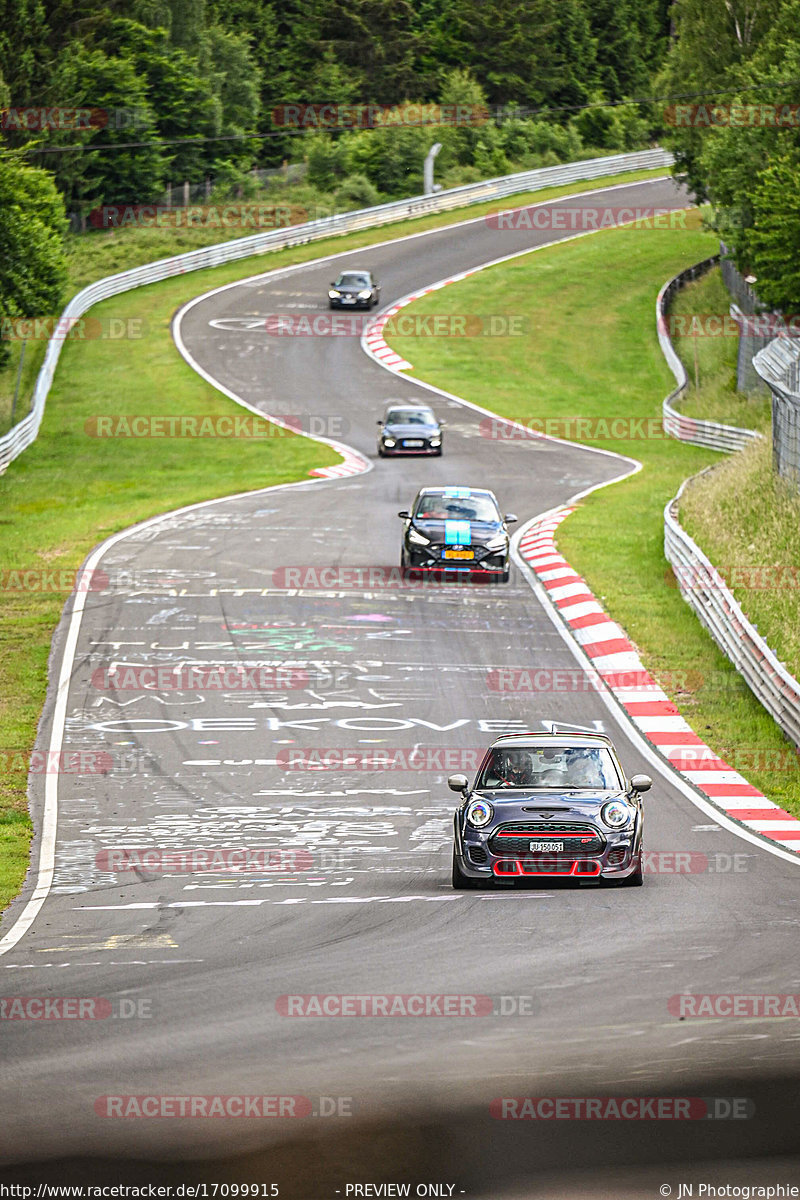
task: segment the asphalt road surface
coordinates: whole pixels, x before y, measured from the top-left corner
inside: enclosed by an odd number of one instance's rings
[[[384,304],[459,271],[568,235],[548,229],[497,231],[481,220],[292,269],[265,273],[194,302],[179,323],[185,351],[210,378],[262,412],[288,415],[357,449],[374,469],[342,480],[318,480],[218,501],[148,523],[113,541],[90,565],[108,574],[108,586],[82,594],[82,619],[66,614],[54,642],[50,693],[38,743],[44,752],[64,717],[64,751],[82,753],[83,772],[48,777],[59,807],[52,885],[30,926],[0,957],[0,997],[97,997],[94,1019],[4,1020],[0,1180],[234,1179],[278,1184],[283,1196],[333,1197],[366,1180],[442,1184],[441,1195],[556,1194],[553,1171],[578,1171],[571,1194],[622,1195],[630,1164],[659,1168],[635,1194],[655,1194],[662,1164],[683,1164],[688,1182],[719,1162],[755,1183],[785,1182],[794,1165],[800,1027],[796,1018],[678,1019],[668,1002],[677,993],[799,993],[797,865],[710,815],[655,766],[625,722],[591,689],[529,694],[492,691],[493,669],[526,666],[576,673],[577,659],[518,564],[508,586],[370,584],[357,569],[398,566],[400,523],[396,515],[425,483],[489,485],[521,522],[631,468],[625,461],[558,442],[497,440],[482,436],[482,414],[388,373],[364,354],[356,337],[272,337],[261,317],[326,314],[327,283],[343,265],[370,265],[382,279]],[[445,781],[501,731],[542,727],[548,721],[611,732],[627,770],[655,776],[646,804],[647,849],[666,853],[641,890],[549,884],[459,894],[449,881],[453,797]],[[741,1120],[499,1121],[491,1102],[506,1097],[656,1096],[740,1099]],[[377,460],[375,420],[393,398],[430,400],[448,424],[442,459]],[[463,1013],[476,995],[481,1016],[292,1016],[283,996],[448,994]],[[187,669],[190,664],[282,672],[274,687],[114,689],[112,667]],[[130,1096],[294,1096],[262,1118],[125,1117]],[[176,854],[243,847],[262,851],[263,869],[186,870],[164,858],[117,870],[121,847]],[[421,769],[307,768],[302,751],[407,752],[423,754]],[[682,207],[686,202],[670,181],[612,189],[607,203]],[[32,912],[33,875],[0,929],[12,941]],[[671,851],[705,854],[708,870],[670,874]],[[32,779],[39,853],[47,775]]]

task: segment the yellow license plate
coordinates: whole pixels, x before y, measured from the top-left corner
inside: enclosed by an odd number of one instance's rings
[[[444,557],[447,559],[457,559],[461,560],[468,559],[470,560],[474,559],[474,551],[470,550],[463,550],[453,549],[444,551]]]

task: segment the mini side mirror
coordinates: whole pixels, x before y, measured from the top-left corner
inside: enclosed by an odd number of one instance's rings
[[[466,791],[469,785],[469,782],[467,776],[460,774],[453,774],[448,779],[448,786],[451,791],[462,793]]]
[[[515,514],[511,513],[504,514],[504,521],[507,523],[514,523],[518,522],[518,518]]]
[[[407,510],[403,510],[398,512],[398,517],[405,519],[410,519],[410,514]]]
[[[444,420],[439,420],[438,423],[441,428],[446,427],[448,421]]]
[[[376,423],[378,424],[376,425],[382,426],[384,425],[384,421],[380,419],[378,419]]]
[[[648,791],[652,786],[652,779],[644,774],[635,774],[630,781],[630,785],[633,791],[640,792]]]

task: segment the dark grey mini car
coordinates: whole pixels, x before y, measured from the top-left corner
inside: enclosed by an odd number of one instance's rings
[[[354,268],[341,272],[331,284],[328,294],[329,308],[371,308],[379,303],[381,290],[380,285],[369,270]]]
[[[381,429],[378,439],[378,453],[380,457],[399,455],[425,455],[442,456],[443,428],[444,422],[439,422],[430,407],[420,405],[416,406],[393,403],[387,408],[385,417],[377,422]]]
[[[488,749],[471,788],[465,775],[450,776],[449,787],[463,796],[455,815],[452,881],[454,888],[473,888],[499,880],[569,878],[636,887],[643,883],[642,848],[643,807],[641,796],[653,783],[646,775],[625,776],[610,739],[606,735],[553,732],[502,735]]]

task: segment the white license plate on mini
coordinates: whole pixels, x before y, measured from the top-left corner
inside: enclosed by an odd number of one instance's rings
[[[349,296],[345,296],[341,298],[343,304],[355,304],[355,297]]]
[[[425,443],[421,440],[405,440],[403,444],[405,448],[415,448],[422,447]]]
[[[564,841],[531,841],[529,844],[529,850],[532,852],[550,852],[555,851],[564,852]]]

